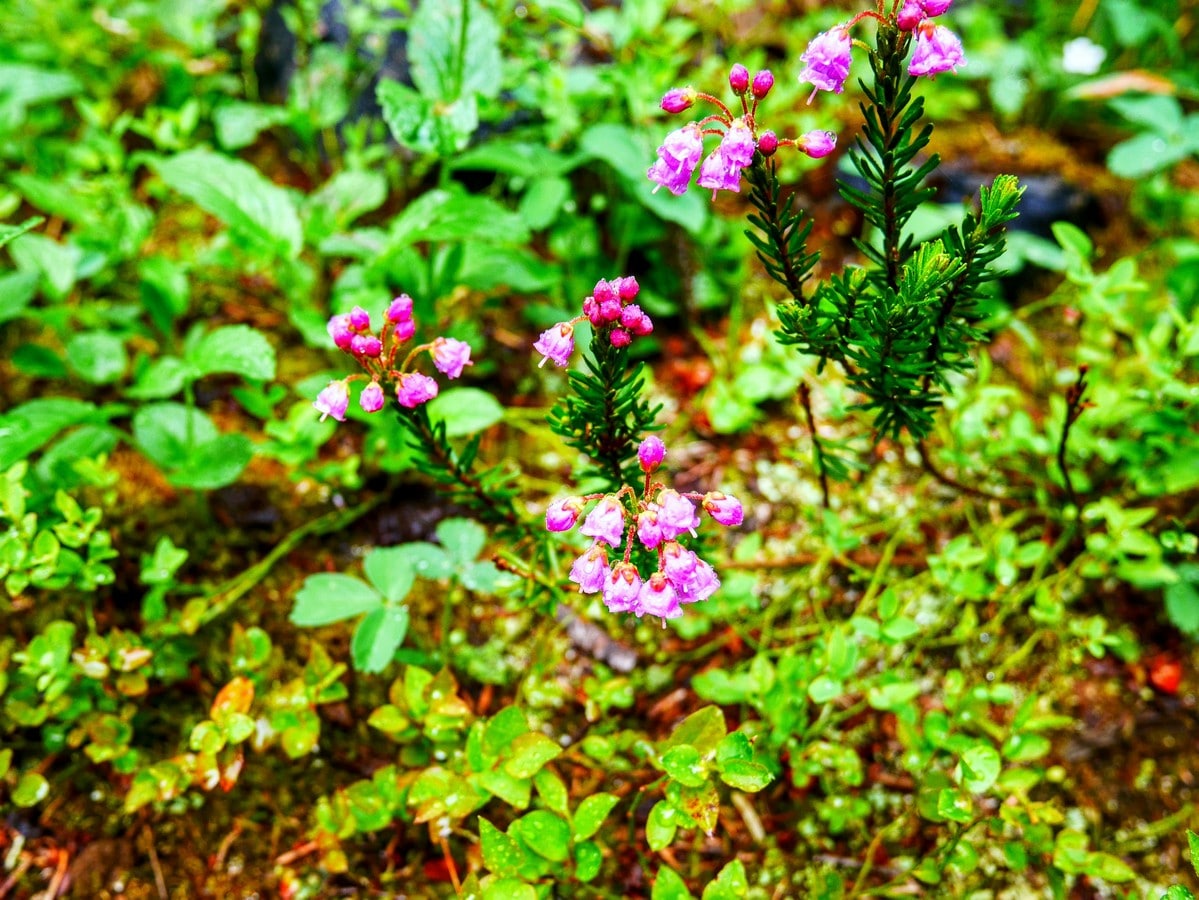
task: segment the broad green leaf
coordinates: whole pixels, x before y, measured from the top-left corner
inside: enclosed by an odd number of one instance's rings
[[[573,832],[576,840],[584,840],[594,835],[599,829],[606,818],[619,801],[619,797],[610,793],[603,792],[590,795],[581,801],[576,810],[573,819]]]
[[[383,671],[393,659],[408,630],[409,616],[407,607],[386,605],[374,609],[367,613],[355,630],[351,645],[351,653],[355,669],[362,672],[375,673]]]
[[[537,900],[537,891],[533,886],[517,878],[505,878],[489,882],[482,889],[482,900]],[[464,895],[469,895],[464,890]]]
[[[461,437],[482,431],[501,421],[504,415],[503,407],[490,392],[481,389],[468,387],[455,387],[442,392],[427,405],[429,416],[435,422],[444,420],[448,437]]]
[[[1199,580],[1199,566],[1188,564],[1177,568],[1180,579],[1164,587],[1164,598],[1167,615],[1171,623],[1181,631],[1192,637],[1199,636],[1199,591],[1195,588]]]
[[[700,752],[705,754],[714,751],[727,732],[727,728],[723,712],[716,706],[706,706],[691,714],[678,725],[663,745],[663,750],[686,744],[690,745]]]
[[[397,603],[407,596],[414,582],[416,574],[408,548],[403,546],[373,549],[367,556],[364,562],[364,571],[368,579],[389,603]]]
[[[882,710],[894,710],[907,704],[920,694],[921,690],[920,685],[915,683],[892,683],[871,687],[867,692],[867,699],[872,708]]]
[[[533,810],[512,824],[510,831],[518,831],[519,838],[526,847],[538,855],[553,862],[564,862],[569,856],[571,837],[569,826],[560,816],[546,810]]]
[[[107,332],[94,331],[76,334],[68,343],[66,349],[66,357],[69,365],[73,371],[86,381],[93,384],[106,384],[116,381],[122,377],[128,365],[128,359],[123,341],[117,335]]]
[[[594,879],[601,870],[603,862],[603,854],[599,847],[591,841],[583,841],[575,844],[575,879],[585,883]]]
[[[646,839],[650,849],[656,852],[662,850],[673,842],[679,824],[680,814],[667,802],[663,800],[657,802],[651,810],[646,823]]]
[[[773,779],[770,770],[760,763],[743,760],[730,760],[721,767],[719,777],[726,784],[739,790],[750,792],[762,791]]]
[[[474,561],[486,543],[486,531],[480,524],[470,519],[456,517],[443,520],[436,526],[435,534],[455,565],[460,567]]]
[[[232,325],[221,327],[208,333],[196,344],[188,350],[187,359],[197,370],[200,376],[216,373],[234,373],[253,380],[269,380],[275,378],[276,366],[276,357],[274,349],[262,333],[247,325]]]
[[[82,91],[82,85],[76,77],[69,73],[18,63],[0,63],[0,94],[5,100],[27,106],[39,103],[54,101],[69,97]]]
[[[529,778],[535,775],[546,763],[562,754],[562,748],[550,738],[538,732],[529,732],[516,738],[509,750],[508,758],[504,766],[507,773],[519,778]]]
[[[22,808],[32,807],[47,797],[50,790],[50,785],[44,776],[35,772],[26,772],[21,777],[12,792],[11,799],[16,806]]]
[[[386,201],[388,188],[386,179],[381,173],[356,170],[340,171],[306,199],[305,205],[306,233],[312,241],[314,234],[318,240],[345,229],[358,217],[381,206]]]
[[[295,605],[289,618],[292,623],[304,627],[316,627],[347,619],[372,610],[382,605],[383,599],[374,589],[359,579],[339,573],[322,573],[307,577],[296,597]]]
[[[663,865],[657,873],[651,893],[651,900],[692,900],[693,896],[690,892],[681,876],[668,866]]]
[[[216,427],[209,418],[200,411],[177,403],[158,403],[142,406],[133,417],[133,431],[135,440],[144,453],[162,468],[168,470],[185,466],[199,447],[215,440],[220,435]]]
[[[1196,151],[1180,136],[1168,136],[1152,132],[1145,132],[1114,146],[1108,154],[1107,165],[1113,174],[1123,178],[1136,179],[1168,168],[1192,155]]]
[[[163,356],[154,360],[145,369],[140,371],[134,384],[124,391],[126,397],[150,400],[164,399],[176,395],[195,375],[194,369],[175,356]]]
[[[747,896],[749,887],[744,865],[739,859],[734,859],[723,867],[714,881],[710,882],[704,889],[702,896],[703,900],[734,900]]]
[[[477,96],[472,92],[447,103],[430,100],[397,81],[382,80],[376,90],[376,96],[382,109],[384,120],[396,141],[405,147],[417,153],[430,156],[451,157],[465,150],[479,123]]]
[[[1173,96],[1157,95],[1120,96],[1109,101],[1109,106],[1117,111],[1125,119],[1150,131],[1167,135],[1181,132],[1183,123],[1183,111],[1177,99]]]
[[[528,230],[518,215],[490,198],[454,191],[438,189],[424,193],[412,202],[393,220],[387,236],[388,252],[419,242],[467,241],[476,240],[489,243],[522,244],[529,238]]]
[[[224,150],[236,150],[251,145],[261,132],[277,125],[286,123],[291,113],[286,107],[233,101],[220,104],[214,113],[213,117],[217,141]]]
[[[493,98],[498,96],[503,80],[499,25],[490,12],[473,0],[422,0],[412,18],[408,31],[407,52],[414,84],[425,98],[445,104],[470,92]],[[463,34],[463,12],[467,17]]]
[[[0,416],[0,471],[6,471],[13,465],[41,448],[64,429],[93,419],[98,408],[93,404],[69,398],[54,398],[32,399]]]
[[[534,785],[542,801],[547,808],[569,820],[569,792],[563,780],[551,769],[541,768],[534,778]]]
[[[1084,873],[1111,883],[1121,883],[1135,880],[1137,876],[1135,871],[1126,863],[1118,857],[1111,854],[1100,852],[1093,852],[1087,855]]]
[[[483,751],[489,759],[495,759],[503,755],[516,739],[530,731],[525,713],[517,706],[508,706],[490,719],[485,726],[483,740]]]
[[[200,490],[211,490],[231,484],[237,480],[253,456],[253,446],[247,435],[234,433],[220,435],[214,439],[195,447],[185,465],[166,473],[168,479],[174,486]]]
[[[27,233],[13,239],[8,249],[19,271],[38,273],[44,290],[52,300],[62,300],[70,293],[80,275],[79,270],[84,257],[83,251],[71,241],[61,243],[41,234]]]
[[[479,820],[479,834],[484,863],[490,871],[500,875],[516,874],[524,862],[524,853],[515,840],[495,827],[489,820],[480,815]]]
[[[998,777],[1001,766],[1000,754],[996,749],[988,744],[981,744],[962,751],[961,759],[964,787],[975,793],[985,792],[993,785]]]
[[[39,280],[38,274],[34,272],[11,272],[0,277],[0,324],[20,317],[26,310],[36,293]]]
[[[225,223],[232,231],[281,256],[292,258],[297,257],[302,245],[301,224],[294,204],[287,191],[271,182],[256,169],[245,162],[203,149],[193,149],[152,163],[154,169],[167,184]]]
[[[1171,885],[1163,896],[1161,900],[1195,900],[1195,896],[1187,887],[1180,885]]]
[[[681,784],[694,787],[703,783],[707,777],[707,768],[700,753],[694,746],[683,744],[672,747],[660,757],[660,764],[668,776]]]

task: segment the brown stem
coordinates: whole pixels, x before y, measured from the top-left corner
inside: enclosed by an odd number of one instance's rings
[[[1079,372],[1076,382],[1066,390],[1066,414],[1057,450],[1057,463],[1062,475],[1068,501],[1077,509],[1079,504],[1066,461],[1067,446],[1070,431],[1074,423],[1090,404],[1083,400],[1086,389],[1086,378],[1088,371],[1088,366],[1084,364],[1079,366]]]
[[[916,442],[923,470],[941,483],[960,492],[983,499],[992,500],[1004,503],[1013,503],[1017,502],[1015,498],[997,494],[965,484],[949,475],[937,467],[932,458],[925,441],[921,439]]]
[[[817,431],[811,404],[811,390],[806,381],[801,383],[799,390],[800,399],[811,435],[813,446],[813,457],[817,470],[822,491],[823,505],[826,510],[830,508],[830,493],[823,449]]]

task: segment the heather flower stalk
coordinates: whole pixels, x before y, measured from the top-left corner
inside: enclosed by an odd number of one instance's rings
[[[661,440],[652,435],[640,442],[637,457],[643,475],[639,487],[623,484],[618,490],[558,499],[546,511],[546,529],[551,532],[568,532],[583,520],[578,532],[593,539],[592,545],[575,559],[568,576],[582,594],[600,593],[608,611],[671,619],[683,615],[683,605],[707,600],[721,585],[713,567],[685,545],[687,534],[694,538],[701,523],[701,510],[722,526],[738,526],[744,518],[740,501],[721,492],[679,492],[655,478],[666,452]]]
[[[327,416],[343,423],[348,407],[350,383],[360,380],[368,381],[360,395],[360,406],[365,412],[374,413],[383,409],[385,398],[383,383],[393,387],[397,403],[404,408],[413,409],[436,397],[440,391],[435,378],[413,370],[413,366],[422,353],[428,353],[436,370],[452,380],[460,377],[465,367],[471,364],[469,344],[452,338],[441,337],[411,348],[400,362],[396,362],[401,349],[416,333],[412,298],[403,293],[394,299],[383,313],[381,327],[376,331],[372,329],[370,313],[357,305],[348,313],[335,315],[328,321],[327,330],[336,347],[352,357],[364,371],[329,383],[313,404],[321,414],[322,422]]]

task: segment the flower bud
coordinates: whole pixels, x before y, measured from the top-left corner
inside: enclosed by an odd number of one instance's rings
[[[774,77],[770,70],[763,70],[755,73],[752,83],[752,94],[754,98],[760,100],[766,97],[766,96],[772,88],[774,83]]]
[[[777,150],[779,143],[778,136],[772,131],[765,131],[758,137],[757,149],[763,156],[768,158],[774,155]]]
[[[656,470],[663,460],[665,455],[666,449],[663,442],[656,436],[651,435],[645,438],[639,446],[638,455],[641,468],[648,474]]]
[[[621,348],[629,345],[632,341],[632,337],[628,330],[618,327],[614,327],[610,334],[610,340],[613,347]]]
[[[360,405],[363,410],[369,413],[377,412],[384,406],[385,398],[383,389],[378,382],[373,381],[364,388],[360,396]]]
[[[739,63],[732,66],[729,76],[729,82],[732,89],[736,94],[741,95],[749,88],[749,73],[746,67]]]
[[[837,138],[834,132],[822,130],[813,130],[800,137],[797,142],[799,149],[811,158],[816,159],[822,158],[832,153],[836,145]]]
[[[697,92],[691,86],[684,88],[676,88],[669,91],[664,95],[661,101],[661,108],[668,113],[676,114],[686,110],[694,104],[697,98]]]
[[[355,306],[349,314],[349,318],[352,328],[358,331],[365,331],[370,329],[370,320],[369,313],[360,306]]]

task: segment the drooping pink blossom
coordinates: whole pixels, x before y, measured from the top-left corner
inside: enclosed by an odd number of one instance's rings
[[[620,545],[624,537],[625,511],[619,501],[609,496],[600,500],[586,518],[579,532],[615,547]]]
[[[846,27],[838,26],[816,36],[801,56],[801,60],[805,65],[799,76],[799,81],[810,83],[815,86],[808,102],[814,98],[817,91],[822,90],[842,93],[847,79],[852,58],[852,42]]]
[[[690,574],[674,583],[680,602],[687,603],[701,602],[712,596],[720,586],[720,581],[711,565],[705,561],[697,558],[695,567]]]
[[[331,381],[319,394],[313,404],[316,409],[321,412],[321,421],[330,416],[339,422],[344,422],[349,400],[349,389],[348,380]]]
[[[691,123],[669,134],[657,151],[659,158],[648,170],[648,177],[660,187],[665,187],[676,195],[682,195],[686,190],[703,153],[703,135],[698,125]]]
[[[453,338],[438,337],[432,343],[430,354],[437,369],[451,379],[455,379],[461,376],[464,366],[473,364],[470,359],[471,349],[467,343]]]
[[[743,523],[743,509],[741,503],[735,498],[718,491],[706,493],[702,500],[702,506],[716,522],[726,526],[737,526]]]
[[[657,522],[664,538],[670,540],[688,532],[693,532],[699,527],[700,521],[693,503],[673,489],[663,489],[657,497]]]
[[[629,562],[619,562],[610,569],[604,581],[602,590],[604,604],[610,612],[637,612],[638,600],[643,583],[637,568]]]
[[[699,560],[694,552],[683,547],[674,540],[665,542],[660,550],[662,571],[676,586],[687,581],[694,571]]]
[[[362,409],[369,413],[377,412],[384,406],[385,400],[384,392],[382,387],[377,381],[373,381],[365,387],[360,395],[359,401]]]
[[[581,593],[594,593],[603,589],[609,566],[607,554],[602,544],[598,543],[574,561],[568,578],[578,584]]]
[[[655,572],[642,585],[637,601],[638,615],[649,615],[667,619],[677,618],[682,614],[676,590],[663,573]]]
[[[651,550],[656,548],[664,538],[662,529],[659,523],[658,514],[659,510],[656,504],[651,504],[639,513],[637,521],[637,536],[642,545]]]
[[[437,382],[432,378],[420,373],[410,372],[400,374],[396,387],[397,399],[401,406],[411,409],[421,405],[436,397],[439,390]]]
[[[956,71],[957,67],[967,65],[960,39],[949,29],[925,19],[915,31],[916,45],[908,67],[909,74],[916,76],[932,76],[949,71]]]
[[[546,361],[551,361],[561,368],[566,366],[574,349],[574,325],[569,322],[562,322],[555,325],[543,332],[539,340],[532,345],[536,351],[542,354],[543,358],[539,364],[539,367],[544,365]]]
[[[751,164],[755,150],[755,144],[752,133],[742,120],[735,120],[728,128],[719,145],[703,163],[697,184],[701,187],[713,190],[713,197],[718,190],[740,191],[741,171]]]

